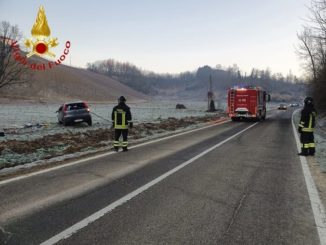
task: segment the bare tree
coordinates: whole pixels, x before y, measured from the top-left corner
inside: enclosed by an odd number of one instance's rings
[[[321,110],[326,111],[326,99],[325,101],[326,93],[326,0],[312,0],[311,5],[309,9],[311,14],[304,27],[302,33],[298,35],[299,43],[298,54],[305,62],[305,68],[309,75],[312,87],[312,93],[317,103],[317,105]]]
[[[27,81],[28,67],[23,65],[16,61],[13,57],[13,48],[11,44],[15,41],[19,41],[21,37],[18,26],[13,26],[9,23],[3,20],[0,24],[0,88],[10,85],[26,83]]]
[[[314,83],[317,79],[317,70],[315,62],[316,60],[316,54],[313,52],[317,51],[315,50],[312,36],[310,34],[309,35],[310,31],[306,26],[305,29],[302,33],[297,35],[300,42],[298,52],[299,56],[304,60],[305,60],[305,68],[313,77],[313,78]]]

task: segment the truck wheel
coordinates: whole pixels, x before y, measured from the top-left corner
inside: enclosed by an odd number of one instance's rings
[[[89,119],[87,122],[88,126],[92,126],[92,119]]]
[[[65,120],[63,120],[62,123],[64,126],[68,126],[70,124]]]
[[[262,113],[260,110],[259,112],[256,116],[256,120],[254,121],[261,121],[259,122],[263,121],[263,118]]]
[[[263,118],[264,121],[266,118],[266,110],[265,108],[263,115],[262,119]]]

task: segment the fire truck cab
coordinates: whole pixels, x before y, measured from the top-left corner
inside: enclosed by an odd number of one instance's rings
[[[228,114],[230,118],[234,121],[238,121],[242,119],[263,120],[265,120],[266,116],[266,102],[270,100],[270,95],[260,87],[235,87],[228,90]]]

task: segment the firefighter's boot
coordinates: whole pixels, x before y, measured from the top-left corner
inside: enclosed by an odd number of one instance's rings
[[[297,155],[304,156],[308,156],[309,155],[308,150],[308,148],[306,148],[302,147],[301,150],[301,152]]]

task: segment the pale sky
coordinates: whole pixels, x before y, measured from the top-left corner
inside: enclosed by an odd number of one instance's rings
[[[260,69],[270,68],[273,73],[281,72],[285,75],[291,70],[294,74],[299,76],[303,74],[300,64],[302,63],[295,52],[295,48],[298,44],[297,33],[301,31],[303,23],[309,12],[307,8],[310,4],[310,0],[160,0],[94,0],[90,1],[82,0],[0,0],[0,21],[4,20],[19,26],[23,33],[25,38],[31,38],[31,29],[35,21],[39,7],[43,4],[51,32],[51,37],[57,37],[60,44],[54,51],[58,55],[64,50],[64,44],[67,40],[71,41],[70,55],[72,66],[86,67],[86,63],[110,58],[120,61],[128,61],[144,69],[161,73],[177,73],[185,71],[192,71],[200,66],[207,65],[214,67],[218,64],[225,66],[231,66],[236,63],[243,72],[249,72],[254,67]],[[69,64],[69,59],[65,62]]]

